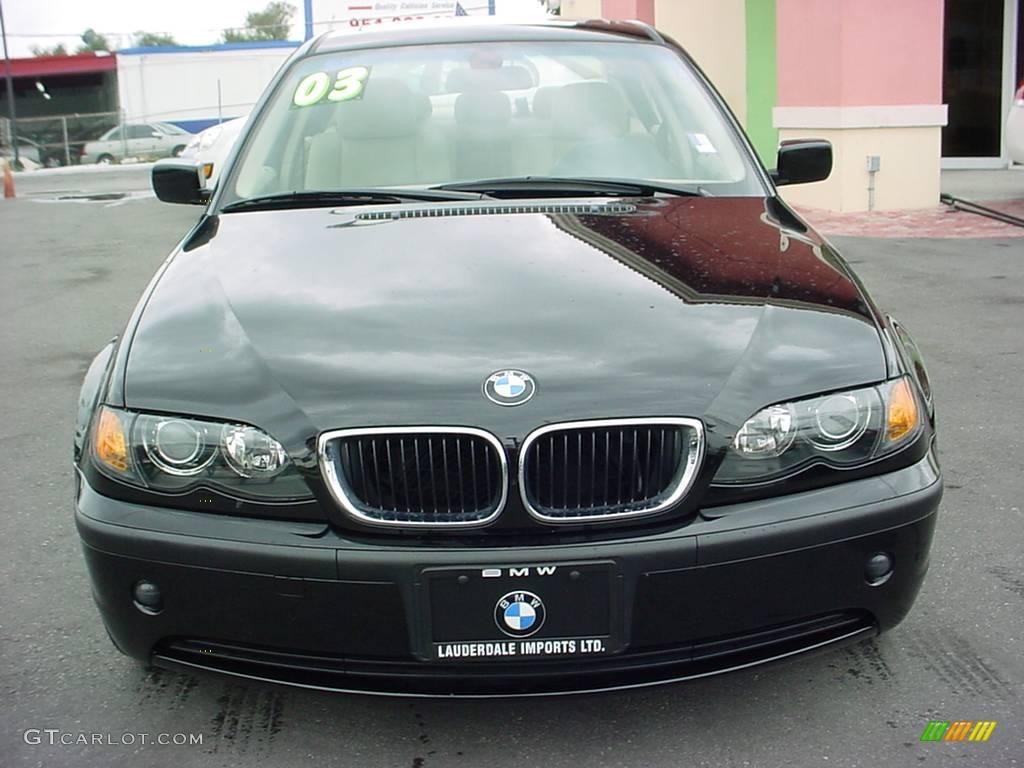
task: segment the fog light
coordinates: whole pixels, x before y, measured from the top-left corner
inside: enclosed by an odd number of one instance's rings
[[[144,613],[152,615],[159,613],[162,609],[162,597],[161,592],[157,585],[148,581],[143,580],[136,583],[133,592],[133,597],[135,605],[138,609]]]
[[[893,559],[889,554],[883,553],[876,553],[867,560],[865,567],[865,577],[868,584],[872,586],[878,586],[885,583],[892,575],[893,571]]]

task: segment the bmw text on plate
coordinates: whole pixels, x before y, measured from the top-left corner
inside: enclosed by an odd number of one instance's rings
[[[907,329],[874,303],[841,255],[778,197],[777,186],[822,180],[831,173],[831,146],[814,138],[782,144],[774,170],[764,170],[725,104],[683,50],[643,24],[591,21],[518,24],[436,24],[319,36],[289,58],[245,123],[212,191],[185,159],[154,165],[151,181],[162,201],[197,204],[198,220],[154,277],[120,335],[95,357],[82,387],[75,441],[75,516],[100,616],[116,648],[144,662],[333,690],[418,695],[519,695],[601,690],[690,679],[857,640],[893,628],[908,614],[926,573],[943,484],[936,455],[932,391],[919,350]]]

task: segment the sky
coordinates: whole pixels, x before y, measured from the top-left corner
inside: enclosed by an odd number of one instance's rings
[[[262,9],[268,0],[91,0],[0,0],[3,10],[9,52],[12,57],[30,56],[32,45],[47,47],[63,42],[70,51],[79,45],[81,32],[90,27],[106,35],[115,47],[131,46],[131,35],[138,31],[172,34],[179,43],[200,45],[218,42],[223,28],[243,26],[247,12]],[[498,14],[540,12],[537,0],[499,0]],[[292,39],[303,39],[303,0],[290,0],[297,10],[293,18]],[[336,5],[340,0],[316,0],[315,5]],[[465,5],[486,5],[480,0],[466,0]],[[369,5],[371,0],[360,0]]]

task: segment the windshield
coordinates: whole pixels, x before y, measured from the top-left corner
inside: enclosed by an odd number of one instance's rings
[[[227,183],[222,205],[243,199],[286,193],[381,187],[424,187],[486,179],[532,177],[642,179],[693,188],[710,195],[764,195],[764,189],[748,156],[712,98],[682,58],[663,46],[638,43],[550,42],[435,45],[331,52],[299,60],[279,83],[248,137]]]

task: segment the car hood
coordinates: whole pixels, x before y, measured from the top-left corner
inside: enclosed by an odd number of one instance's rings
[[[886,365],[873,309],[839,257],[777,200],[752,198],[675,198],[602,201],[482,202],[236,213],[205,218],[166,266],[135,326],[123,381],[126,406],[254,423],[289,445],[306,444],[319,430],[366,425],[475,425],[513,439],[546,422],[608,417],[685,415],[733,427],[768,403],[885,379]],[[527,371],[537,382],[536,396],[518,408],[499,407],[483,397],[482,384],[492,371],[509,368]]]

